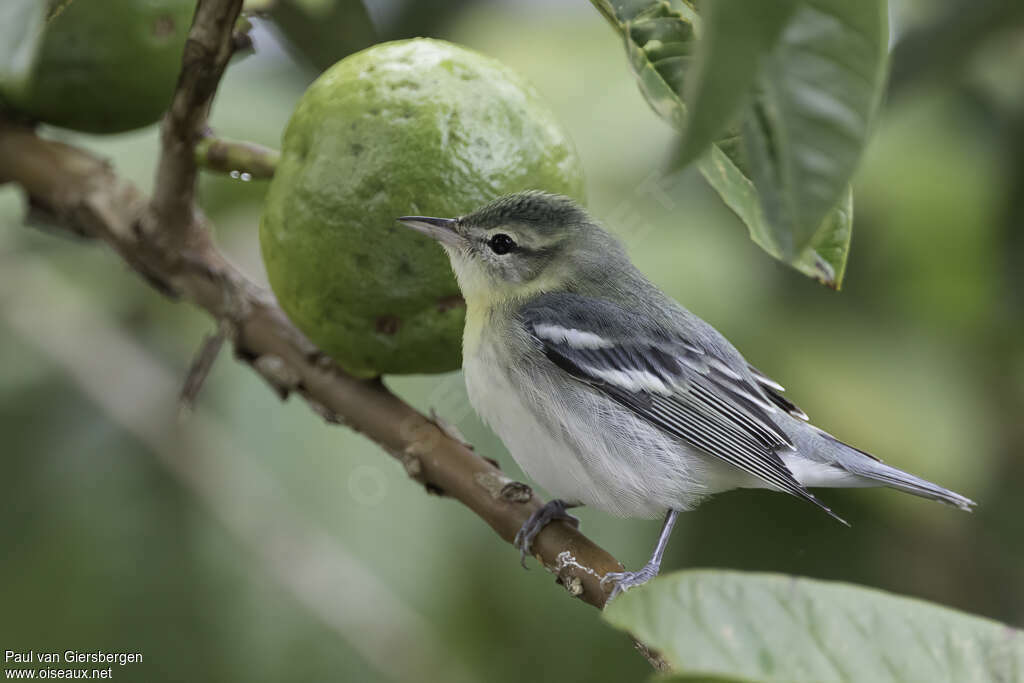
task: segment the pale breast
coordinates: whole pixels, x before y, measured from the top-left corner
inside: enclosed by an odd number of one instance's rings
[[[528,476],[555,497],[584,503],[583,496],[589,487],[587,474],[558,432],[553,433],[524,403],[519,392],[493,361],[489,362],[478,355],[464,358],[464,374],[470,401],[481,418],[500,438],[515,460]]]

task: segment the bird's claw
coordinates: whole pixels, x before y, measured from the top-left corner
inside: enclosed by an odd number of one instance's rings
[[[563,520],[578,529],[580,523],[579,519],[567,511],[570,506],[557,498],[546,503],[532,514],[524,523],[514,538],[513,543],[520,551],[520,559],[523,567],[527,568],[526,557],[532,553],[532,544],[537,535],[550,523],[557,520]]]
[[[608,600],[612,599],[631,588],[641,585],[649,581],[658,575],[659,571],[659,566],[648,562],[641,570],[634,572],[609,572],[603,576],[600,583],[603,589],[607,589],[609,584],[613,584]]]

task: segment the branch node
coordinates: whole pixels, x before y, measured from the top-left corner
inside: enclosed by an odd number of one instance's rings
[[[408,476],[413,479],[420,480],[423,472],[423,467],[421,459],[416,455],[409,453],[408,449],[398,456]]]
[[[572,597],[578,597],[584,592],[582,581],[579,577],[573,576],[563,583],[560,578],[555,581],[557,582],[561,582],[563,586]]]
[[[258,356],[252,363],[257,370],[278,394],[281,400],[285,400],[289,395],[299,384],[300,378],[297,374],[281,357],[269,354]],[[321,404],[311,401],[311,405],[319,406],[318,415],[328,411]]]
[[[500,472],[489,471],[487,472],[479,472],[474,475],[474,482],[488,492],[492,498],[512,503],[526,503],[534,496],[532,490],[528,485],[512,480]]]
[[[501,499],[511,503],[527,503],[532,499],[533,495],[532,488],[524,483],[515,481],[510,481],[501,487],[500,494]]]
[[[252,23],[247,16],[243,15],[237,19],[231,38],[231,45],[233,56],[238,57],[243,57],[256,51],[251,33],[253,27]]]

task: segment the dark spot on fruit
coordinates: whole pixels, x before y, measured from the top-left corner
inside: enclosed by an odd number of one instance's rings
[[[399,264],[397,270],[398,275],[403,276],[407,276],[412,275],[413,271],[411,265],[407,260],[402,260]]]
[[[356,266],[361,268],[366,266],[370,263],[370,259],[368,255],[364,253],[355,253],[353,256],[353,260]]]
[[[153,27],[153,35],[158,38],[166,38],[174,34],[175,30],[175,22],[173,17],[168,15],[159,16],[154,22]]]
[[[437,302],[437,308],[439,312],[446,312],[458,308],[465,308],[465,301],[461,295],[452,295],[439,298]]]
[[[401,326],[401,321],[398,317],[391,315],[384,315],[376,318],[375,323],[375,328],[378,333],[389,335],[395,335]]]
[[[350,150],[353,156],[358,156],[363,152],[364,148],[363,144],[354,143],[350,146]]]
[[[368,109],[368,114],[375,116],[379,114],[380,112],[379,108],[372,108]]]

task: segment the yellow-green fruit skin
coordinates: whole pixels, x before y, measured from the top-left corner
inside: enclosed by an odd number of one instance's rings
[[[302,97],[285,131],[281,158],[271,182],[260,227],[261,249],[270,283],[285,313],[309,338],[347,370],[359,376],[445,372],[461,366],[461,339],[465,311],[446,255],[436,242],[395,222],[403,215],[460,216],[505,193],[537,188],[583,199],[583,175],[572,141],[531,85],[498,61],[438,39],[417,39],[380,44],[345,58],[320,76]]]
[[[74,0],[47,24],[31,75],[24,84],[0,86],[0,95],[9,107],[34,119],[60,127],[93,133],[115,133],[135,129],[156,121],[168,107],[182,62],[182,55],[196,0]]]

